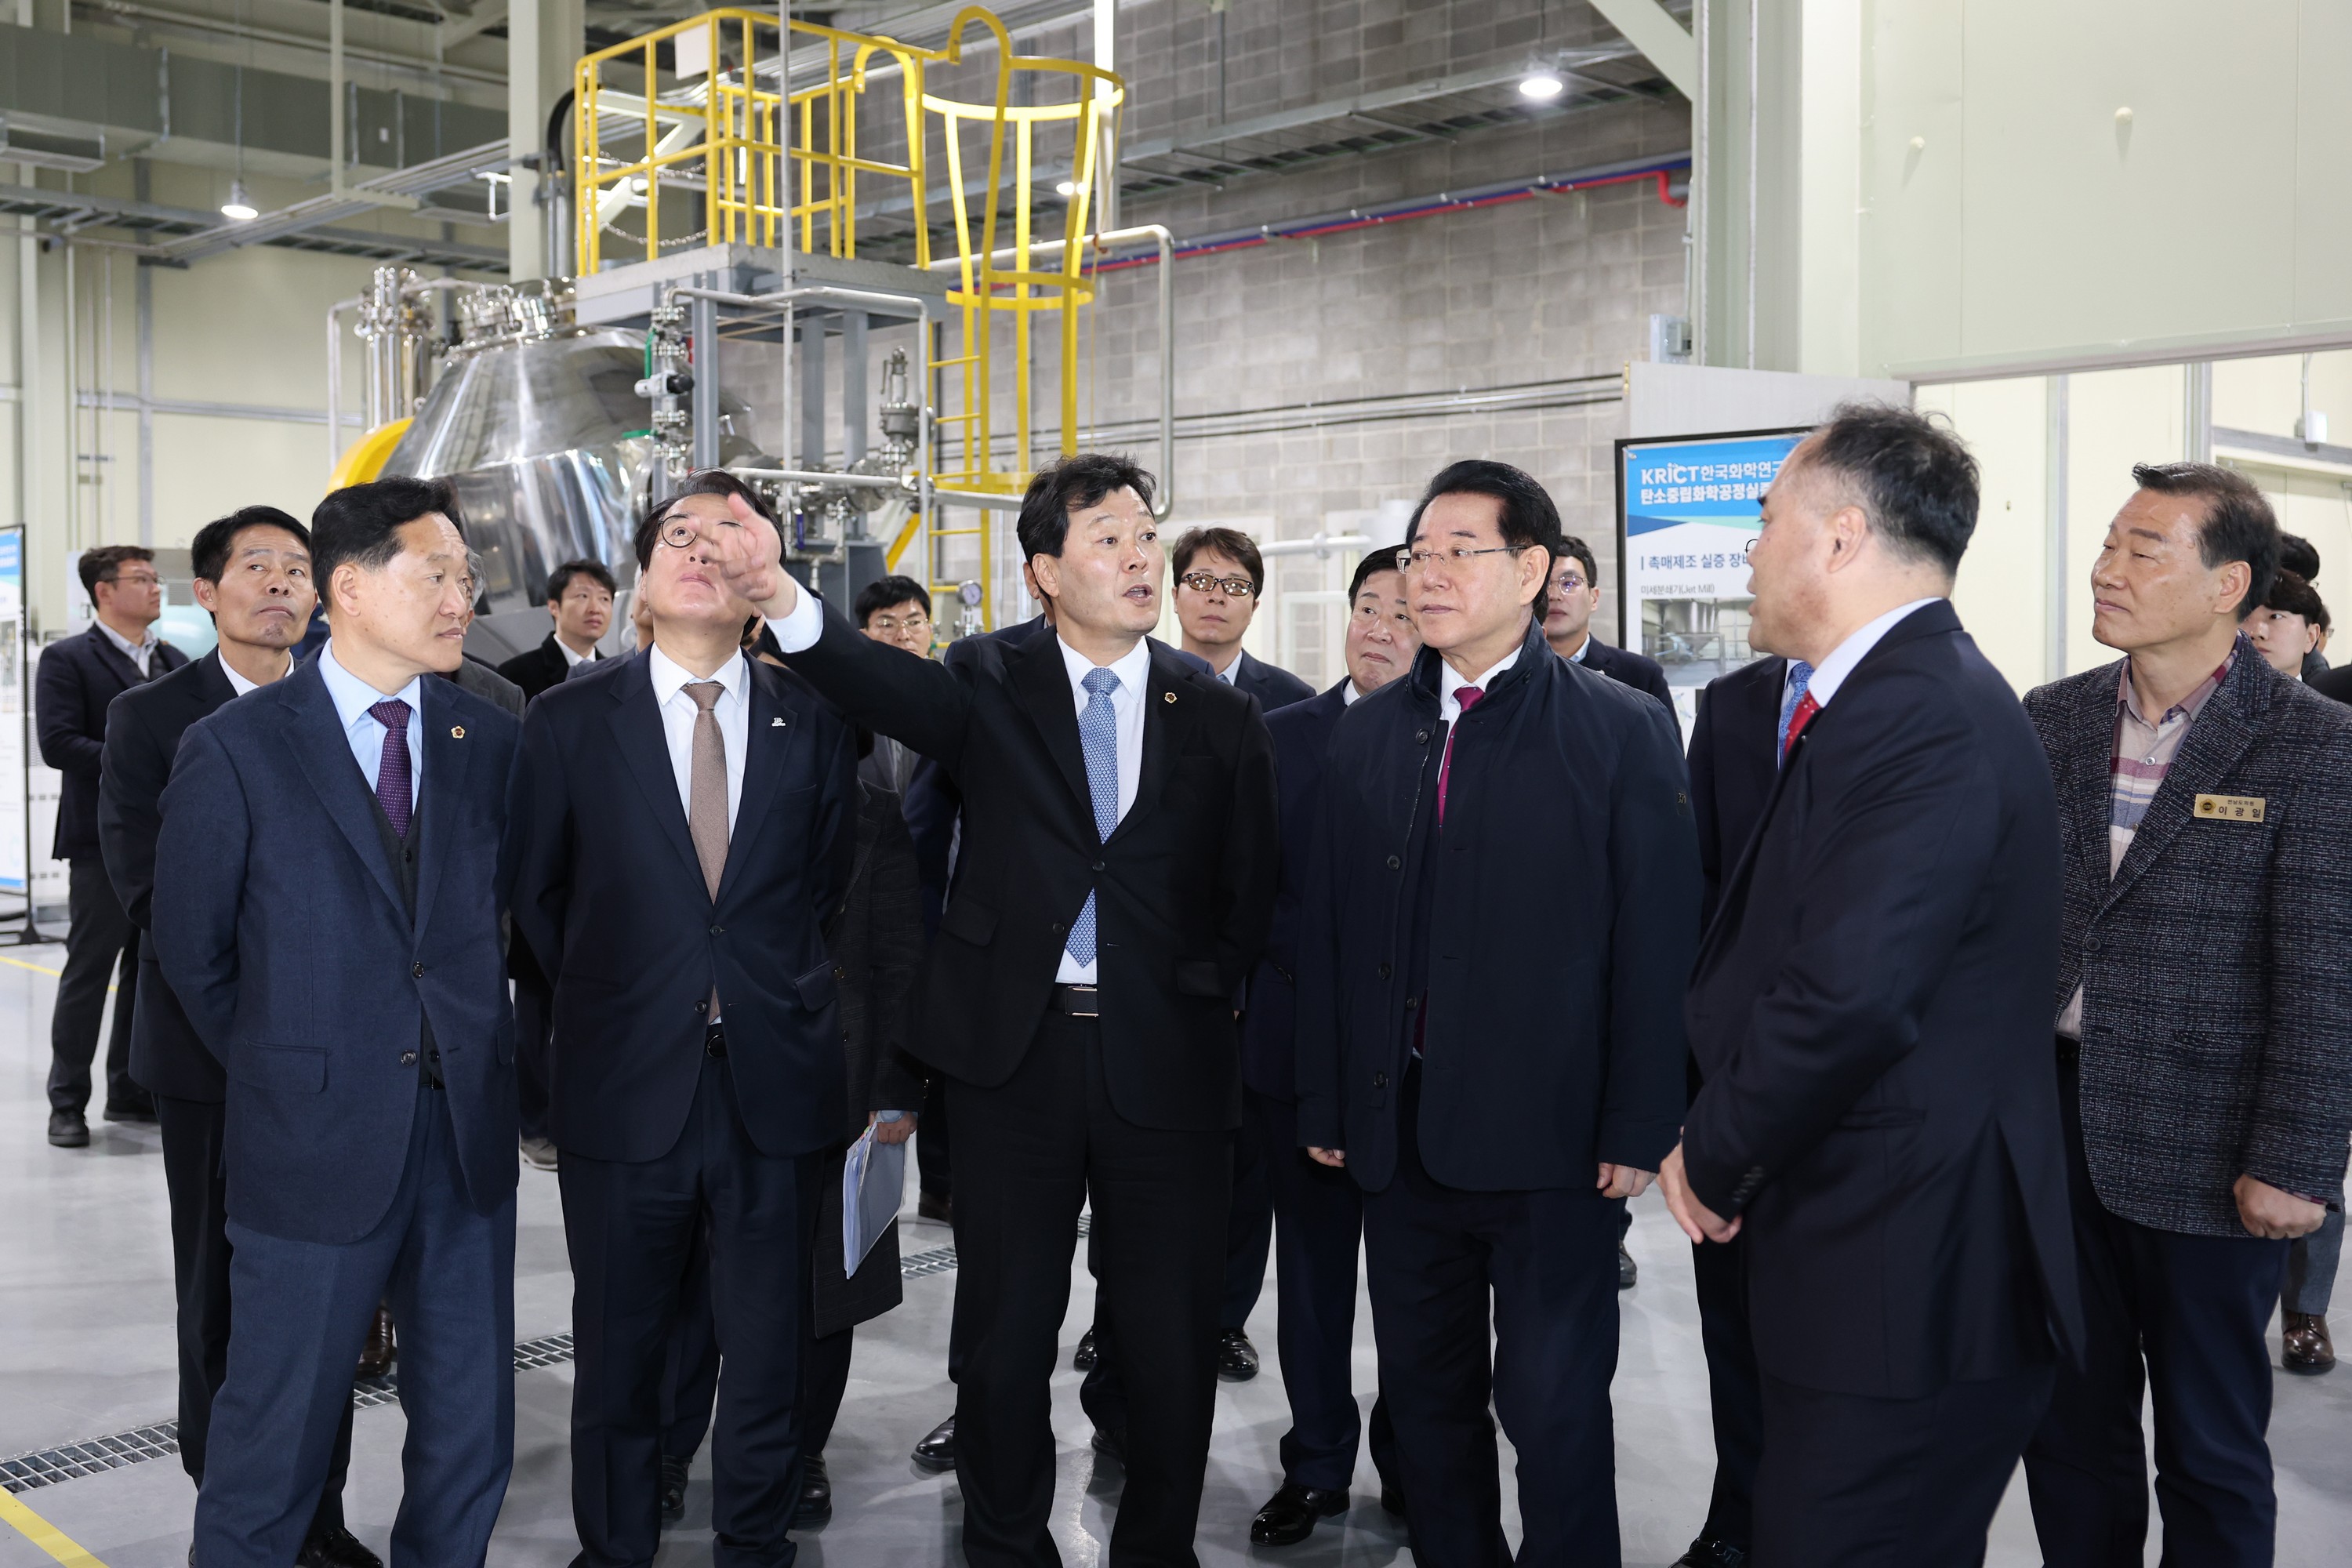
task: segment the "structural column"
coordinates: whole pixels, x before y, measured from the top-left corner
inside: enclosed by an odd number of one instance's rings
[[[555,259],[547,251],[547,214],[539,199],[542,183],[541,174],[519,162],[543,151],[550,117],[572,84],[574,68],[585,49],[583,0],[515,0],[509,13],[509,112],[510,155],[518,161],[512,170],[513,213],[509,221],[509,277],[518,281],[549,276]]]

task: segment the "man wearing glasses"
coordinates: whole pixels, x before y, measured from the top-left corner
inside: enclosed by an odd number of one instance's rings
[[[1544,620],[1544,634],[1554,654],[1655,697],[1674,715],[1673,698],[1661,664],[1637,652],[1606,644],[1590,632],[1591,619],[1601,598],[1596,558],[1588,544],[1577,536],[1565,536],[1549,581]],[[1675,725],[1679,739],[1679,717]]]
[[[153,635],[163,597],[152,551],[133,544],[86,550],[79,559],[79,576],[96,610],[90,629],[42,649],[36,682],[36,726],[42,760],[62,775],[52,855],[69,863],[68,947],[53,1014],[47,1142],[64,1149],[88,1146],[87,1108],[92,1090],[91,1067],[110,983],[117,985],[116,1005],[107,1056],[104,1117],[110,1121],[153,1122],[152,1099],[130,1076],[130,1042],[137,974],[135,931],[110,884],[101,857],[97,812],[107,710],[116,695],[186,665],[184,653]]]
[[[1436,1568],[1507,1562],[1490,1403],[1516,1447],[1524,1563],[1612,1564],[1619,1561],[1610,1383],[1616,1363],[1618,1201],[1642,1193],[1673,1145],[1684,1102],[1683,989],[1698,937],[1699,868],[1683,759],[1669,719],[1654,700],[1550,656],[1540,608],[1563,543],[1557,508],[1535,479],[1507,465],[1476,459],[1451,465],[1427,487],[1400,556],[1405,596],[1424,644],[1407,675],[1350,705],[1335,724],[1299,930],[1297,1138],[1320,1163],[1349,1171],[1362,1190],[1368,1282],[1415,1560]]]
[[[912,578],[894,574],[878,578],[858,592],[854,604],[854,618],[868,638],[926,658],[930,658],[934,631],[929,591]],[[859,763],[862,777],[905,798],[922,759],[901,742],[887,736],[876,735],[871,753]]]
[[[1314,689],[1288,671],[1259,660],[1244,649],[1243,639],[1265,592],[1263,555],[1255,541],[1239,530],[1223,527],[1191,529],[1178,539],[1170,553],[1175,580],[1173,602],[1181,627],[1182,650],[1204,660],[1220,680],[1256,697],[1266,712],[1314,697]]]
[[[730,587],[718,563],[740,529],[730,507],[762,508],[739,479],[708,470],[649,510],[634,539],[653,639],[643,654],[550,689],[526,712],[510,808],[513,926],[551,982],[553,1050],[550,1114],[573,1277],[577,1368],[572,1425],[573,1516],[587,1565],[651,1563],[660,1548],[663,1364],[698,1237],[707,1237],[710,1308],[725,1358],[713,1423],[713,1522],[726,1562],[788,1564],[804,1467],[797,1436],[801,1346],[823,1153],[837,1142],[845,1093],[841,1025],[821,930],[846,886],[855,836],[856,748],[848,725],[791,673],[742,654],[739,639],[754,607]]]

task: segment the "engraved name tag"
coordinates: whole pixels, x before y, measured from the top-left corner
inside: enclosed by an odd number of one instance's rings
[[[2237,822],[2256,823],[2263,822],[2266,798],[2202,794],[2195,797],[2194,816]]]

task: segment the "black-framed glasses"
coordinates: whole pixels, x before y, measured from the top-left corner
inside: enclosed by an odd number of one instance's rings
[[[1396,552],[1397,568],[1402,572],[1412,573],[1424,569],[1432,562],[1442,558],[1453,564],[1465,564],[1473,557],[1496,553],[1516,554],[1534,546],[1506,546],[1475,548],[1456,546],[1436,551],[1401,546]]]
[[[657,535],[660,542],[672,548],[689,549],[699,538],[699,523],[684,518],[673,518],[661,523]],[[717,521],[716,526],[740,529],[741,525],[731,519]]]
[[[1189,572],[1178,578],[1182,584],[1201,593],[1221,590],[1230,597],[1244,598],[1255,596],[1257,591],[1255,584],[1248,577],[1240,576],[1220,577],[1203,572]]]

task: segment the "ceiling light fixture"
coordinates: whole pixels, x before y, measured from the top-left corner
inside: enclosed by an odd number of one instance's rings
[[[1066,179],[1058,183],[1055,188],[1057,195],[1066,198],[1074,196],[1078,193],[1079,187],[1074,181]]]
[[[258,209],[253,205],[242,179],[234,180],[228,198],[221,205],[220,211],[226,217],[237,222],[251,221],[258,216]]]
[[[1559,72],[1549,63],[1531,62],[1518,84],[1518,90],[1525,98],[1538,101],[1549,101],[1559,97],[1565,90],[1566,83]]]

